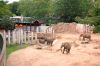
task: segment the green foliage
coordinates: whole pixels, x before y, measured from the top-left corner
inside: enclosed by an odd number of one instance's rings
[[[12,17],[12,13],[10,11],[8,6],[5,2],[1,1],[0,2],[0,29],[4,29],[9,30],[10,28],[10,30],[14,28],[14,24],[11,22],[10,17],[11,15]],[[9,28],[9,26],[10,26],[10,27]]]
[[[100,25],[97,26],[96,25],[93,31],[95,33],[100,33]]]
[[[87,17],[83,18],[77,17],[75,19],[76,22],[84,24],[92,24],[94,22],[93,17]]]
[[[0,21],[0,28],[2,29],[9,30],[13,30],[14,28],[14,23],[11,22],[13,21],[11,21],[9,16],[3,16],[1,20]]]
[[[61,21],[67,22],[76,21],[74,20],[76,16],[78,16],[83,17],[87,15],[88,9],[89,8],[88,5],[89,5],[87,0],[57,0],[55,3],[55,14],[57,17],[61,17],[59,18],[60,20]]]
[[[93,20],[95,21],[92,23],[95,27],[96,26],[100,25],[100,16],[94,16]]]
[[[99,16],[98,15],[100,16],[100,8],[96,7],[94,11],[95,12],[95,16]]]
[[[86,24],[94,25],[95,26],[100,25],[100,18],[99,20],[100,16],[94,16],[92,17],[86,17],[84,18],[76,17],[75,20],[76,21],[79,23]]]
[[[4,2],[0,1],[0,19],[4,16],[6,15],[11,16],[12,14],[9,10],[9,8]]]
[[[20,10],[22,15],[25,16],[33,17],[34,18],[38,18],[36,19],[40,18],[43,18],[44,17],[48,14],[48,10],[49,2],[51,0],[20,0],[19,9]]]
[[[84,17],[85,19],[86,24],[88,19],[89,22],[90,20],[91,22],[91,19],[86,17],[92,17],[96,14],[95,13],[99,12],[96,8],[96,10],[94,9],[95,5],[95,1],[94,3],[93,0],[27,0],[29,1],[24,0],[20,0],[19,5],[19,10],[20,10],[22,15],[25,16],[29,16],[34,18],[35,19],[42,19],[46,21],[46,24],[51,24],[55,22],[56,21],[67,22],[71,22],[75,21],[75,17],[78,16],[83,19]],[[97,1],[96,2],[97,4]]]
[[[100,7],[100,0],[95,0],[95,7]]]
[[[94,31],[95,32],[100,32],[100,0],[97,0],[93,2],[90,0],[89,4],[89,8],[92,8],[88,10],[88,15],[83,18],[79,17],[76,17],[75,20],[76,21],[79,23],[87,24],[94,25],[95,26]]]
[[[21,14],[18,8],[19,6],[19,2],[14,2],[10,4],[8,4],[10,8],[10,11],[14,14],[18,16],[22,15]]]

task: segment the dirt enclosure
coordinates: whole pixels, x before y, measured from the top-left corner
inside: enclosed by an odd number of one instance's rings
[[[92,37],[92,41],[88,44],[81,44],[81,42],[79,40],[79,34],[57,34],[57,38],[56,36],[57,39],[53,42],[53,46],[51,47],[49,47],[41,49],[35,49],[34,46],[30,46],[24,49],[18,50],[14,52],[8,57],[7,62],[7,66],[100,66],[100,35],[94,35],[93,33]],[[72,46],[71,50],[69,54],[62,54],[61,51],[56,51],[59,49],[62,42],[64,42],[67,41],[71,43],[72,45]]]

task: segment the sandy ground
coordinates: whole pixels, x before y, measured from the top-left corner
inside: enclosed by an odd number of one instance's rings
[[[80,35],[78,35],[72,34],[74,35],[66,34],[57,34],[61,37],[57,37],[59,38],[53,42],[53,47],[51,47],[48,49],[35,49],[34,46],[30,46],[24,49],[18,50],[12,53],[7,60],[7,66],[100,66],[100,42],[94,41],[94,39],[88,44],[81,44],[79,40],[78,42],[78,37],[75,37]],[[70,54],[62,54],[61,51],[55,51],[60,48],[61,43],[65,41],[69,41],[68,42],[72,43],[72,46]],[[94,38],[94,36],[96,37],[98,36],[93,35]]]

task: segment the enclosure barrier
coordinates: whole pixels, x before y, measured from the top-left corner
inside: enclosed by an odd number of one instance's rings
[[[10,30],[6,32],[6,41],[7,39],[6,43],[9,44],[16,44],[16,43],[21,45],[22,44],[32,44],[34,40],[38,40],[37,39],[37,33],[36,33],[32,31],[25,31],[21,29],[16,30],[16,29],[12,31],[10,31]],[[34,38],[35,38],[36,39],[34,39]]]
[[[4,43],[1,45],[3,45],[1,50],[0,57],[0,66],[6,66],[6,37],[5,39],[6,35],[4,30],[3,32],[0,32],[0,36],[1,35],[3,40],[2,41],[1,43]]]

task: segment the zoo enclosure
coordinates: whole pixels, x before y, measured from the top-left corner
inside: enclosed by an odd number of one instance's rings
[[[36,39],[35,40],[37,40],[37,37],[38,33],[51,33],[54,38],[54,35],[57,33],[70,33],[75,34],[88,33],[92,34],[93,33],[92,29],[93,31],[93,27],[88,25],[73,23],[57,23],[59,24],[55,24],[50,26],[38,26],[35,33],[34,30],[29,30],[27,31],[22,28],[15,29],[12,31],[9,30],[7,33],[7,37],[6,35],[7,39],[7,42],[8,44],[13,43],[19,43],[17,44],[25,43],[30,44],[34,43],[34,39],[33,40],[34,36]],[[95,38],[98,40],[99,38],[100,37]],[[31,28],[31,29],[35,27],[34,26],[32,27]]]

